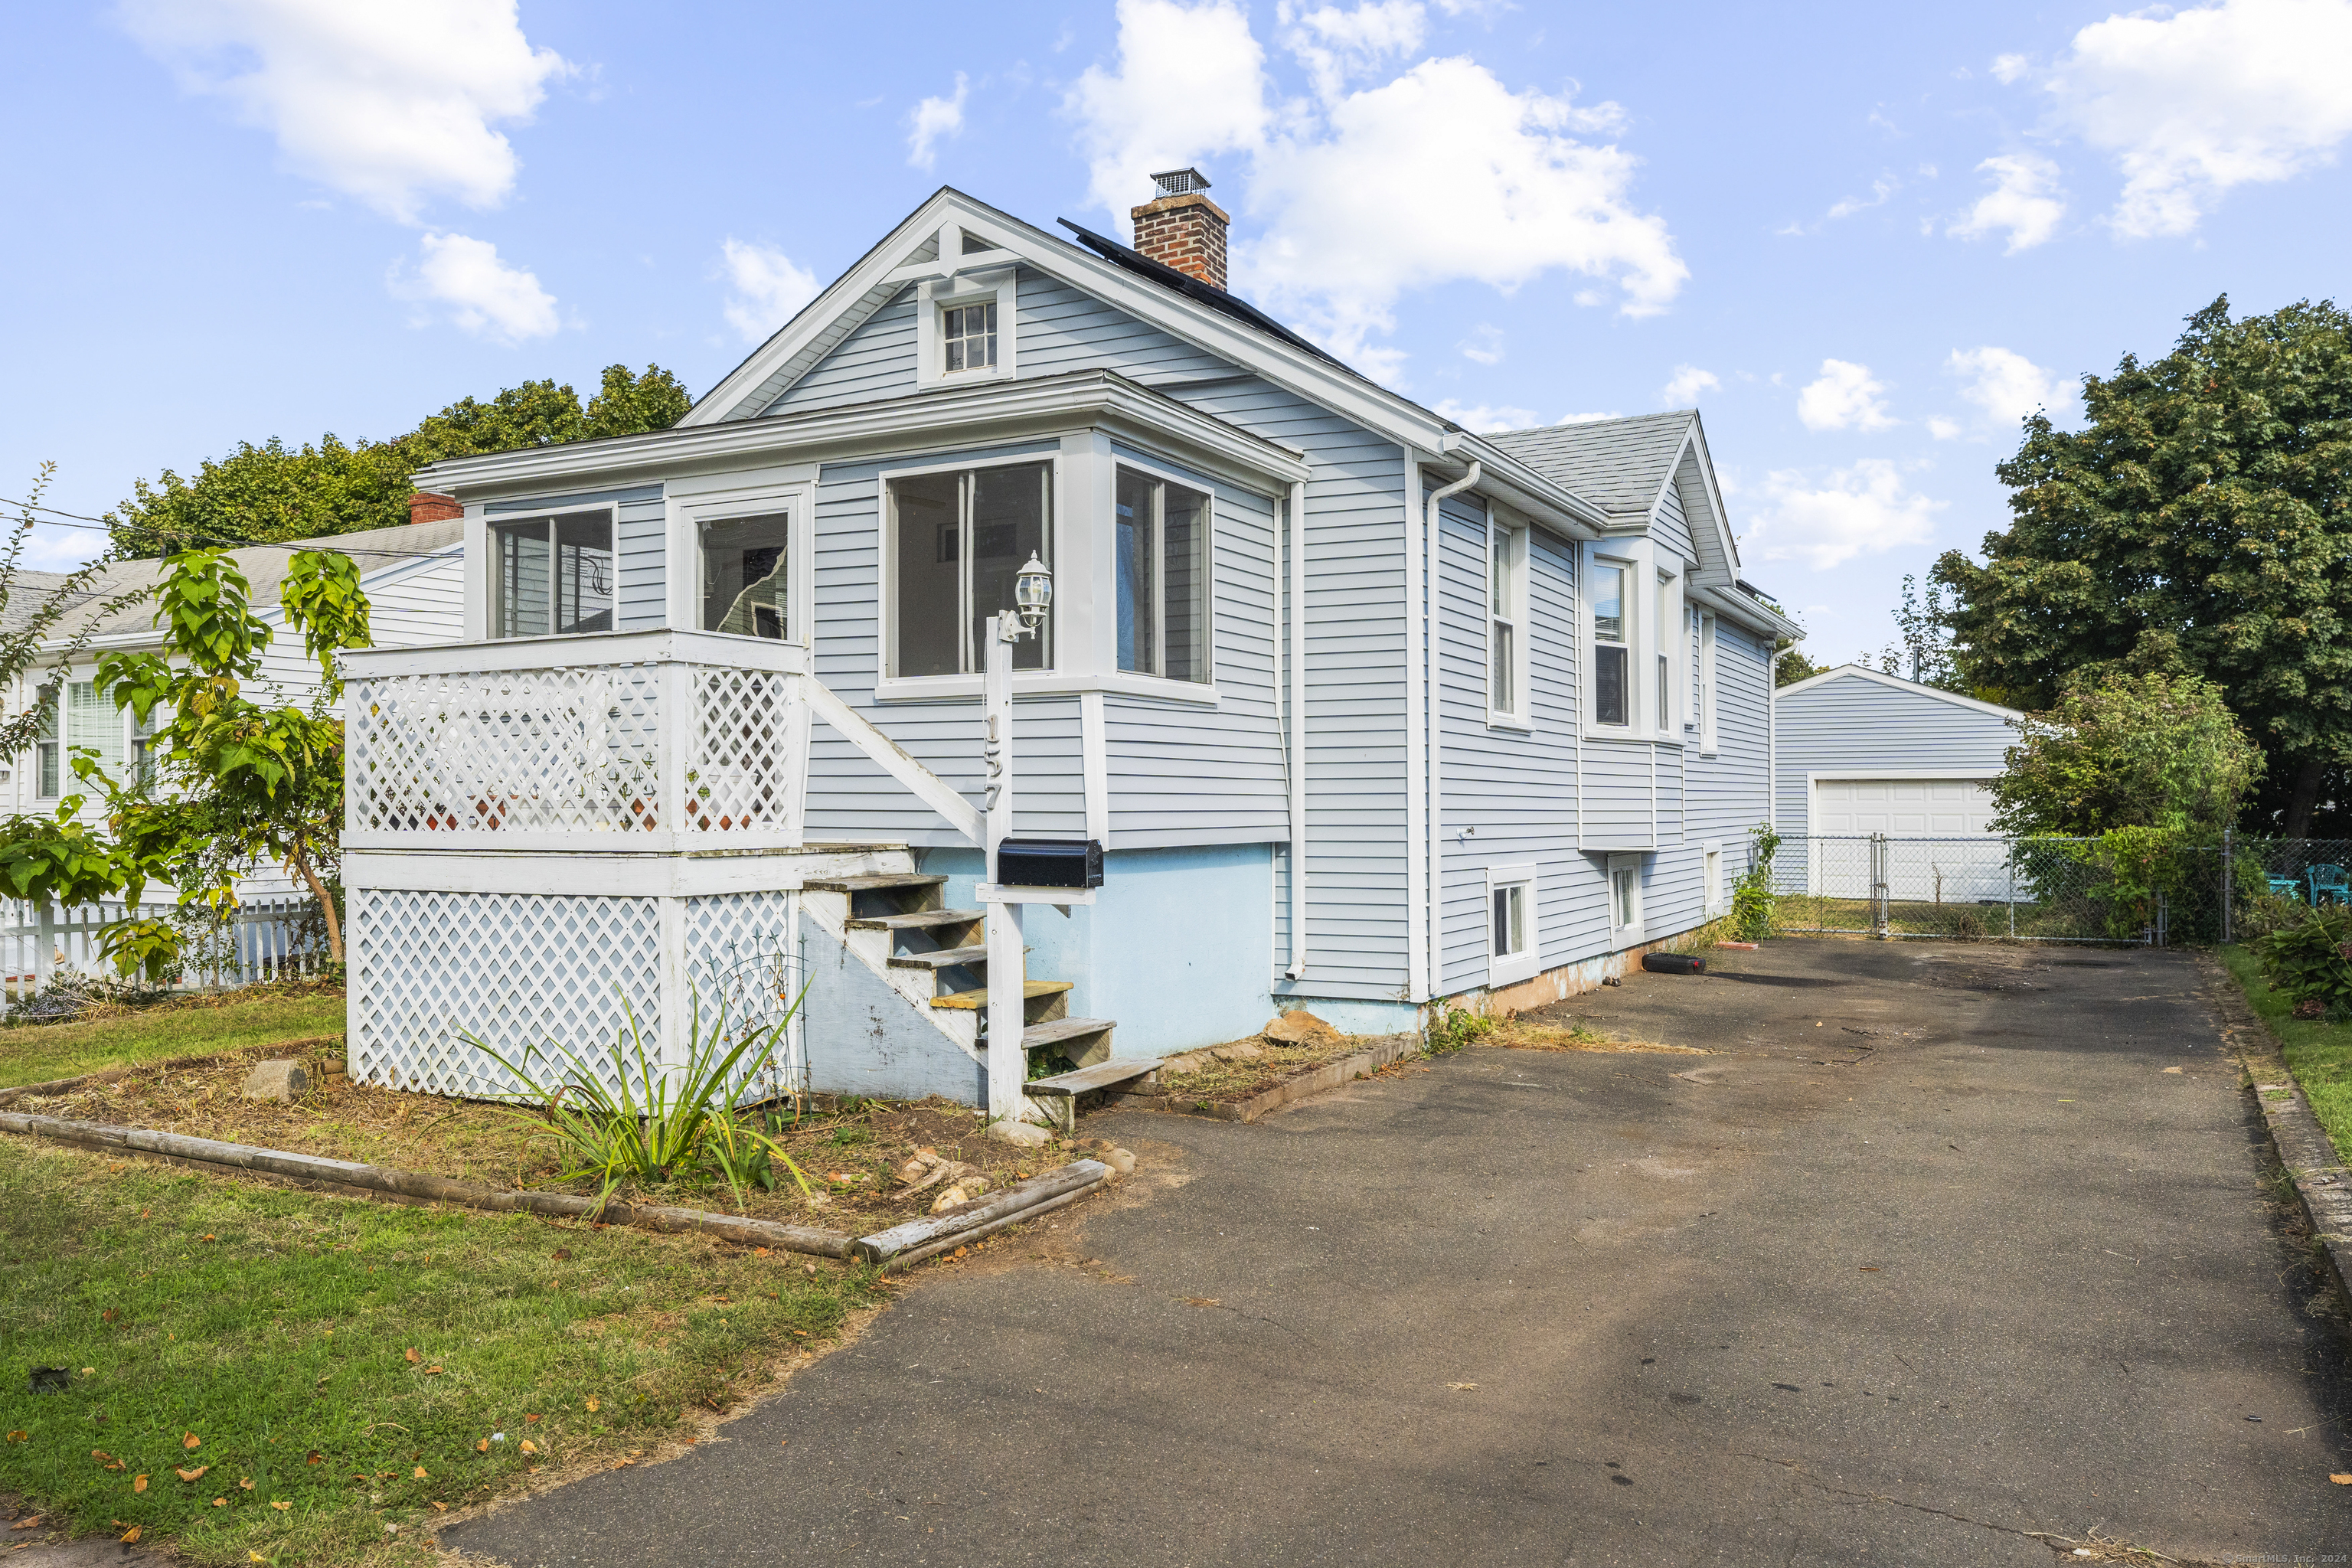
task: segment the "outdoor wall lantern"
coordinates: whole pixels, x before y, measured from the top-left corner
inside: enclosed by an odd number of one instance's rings
[[[1015,597],[1022,626],[1011,629],[1008,640],[1037,634],[1052,602],[1053,585],[1051,572],[1034,551],[1032,557],[1016,576]]]

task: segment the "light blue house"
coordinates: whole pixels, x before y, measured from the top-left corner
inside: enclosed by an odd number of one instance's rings
[[[1172,266],[1079,229],[1072,244],[950,189],[937,194],[665,432],[448,461],[418,477],[466,509],[467,643],[456,648],[352,658],[351,830],[352,1068],[371,1081],[458,1089],[497,1077],[460,1031],[505,1044],[548,1033],[588,1048],[632,1011],[676,1047],[687,1004],[781,956],[811,984],[787,1075],[814,1090],[988,1098],[986,912],[1025,899],[1027,1051],[1068,1063],[1140,1058],[1255,1033],[1275,1010],[1306,1006],[1354,1033],[1412,1029],[1436,998],[1520,1007],[1581,989],[1720,909],[1748,832],[1769,814],[1769,649],[1797,627],[1745,584],[1696,412],[1480,437],[1363,378],[1223,289],[1224,218],[1187,170],[1137,216],[1140,239]],[[981,637],[1032,556],[1053,578],[1052,608],[1015,656],[1011,802],[1017,836],[1100,845],[1102,884],[1026,895],[990,883],[981,824],[989,787]]]

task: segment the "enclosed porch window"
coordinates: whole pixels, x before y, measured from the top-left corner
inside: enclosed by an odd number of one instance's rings
[[[1053,466],[1048,462],[906,476],[889,480],[894,582],[887,586],[892,611],[891,675],[917,678],[978,673],[984,667],[985,622],[990,616],[1015,616],[1014,580],[1033,553],[1051,567]],[[1013,668],[1025,670],[1053,668],[1053,620],[1050,613],[1041,633],[1013,645]]]
[[[1210,679],[1207,596],[1211,500],[1208,495],[1128,468],[1118,469],[1114,523],[1114,564],[1118,595],[1118,668],[1193,683]]]
[[[491,552],[489,635],[499,638],[607,632],[614,630],[614,564],[612,512],[602,510],[490,522]]]

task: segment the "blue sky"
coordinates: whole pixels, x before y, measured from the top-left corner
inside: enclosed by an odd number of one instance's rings
[[[246,438],[389,436],[457,396],[550,374],[587,389],[607,363],[667,364],[698,392],[943,182],[1046,227],[1061,215],[1099,226],[1148,195],[1150,170],[1197,161],[1234,217],[1236,286],[1423,403],[1489,426],[1699,404],[1752,579],[1801,612],[1814,658],[1839,660],[1886,642],[1899,579],[2002,522],[2005,495],[1991,472],[2035,403],[2068,418],[2074,376],[2168,348],[2183,316],[2225,290],[2240,312],[2342,294],[2352,202],[2338,152],[2352,130],[2352,0],[2252,0],[2121,16],[2102,5],[1646,7],[1389,0],[1351,5],[1162,0],[997,6],[856,6],[319,0],[134,0],[116,7],[28,7],[12,14],[0,110],[13,242],[0,253],[8,327],[0,495],[17,496],[40,459],[60,463],[52,505],[97,514],[164,467],[185,469]],[[42,564],[77,559],[95,535],[47,531]]]

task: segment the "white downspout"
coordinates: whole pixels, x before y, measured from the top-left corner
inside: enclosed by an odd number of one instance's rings
[[[1304,532],[1306,483],[1295,480],[1290,486],[1286,514],[1289,554],[1288,686],[1289,689],[1289,900],[1290,962],[1286,973],[1293,982],[1303,979],[1307,958],[1307,814],[1306,723],[1305,541]]]
[[[1426,764],[1428,796],[1425,885],[1427,891],[1427,951],[1426,997],[1433,999],[1441,994],[1443,964],[1442,730],[1442,685],[1440,678],[1442,596],[1441,511],[1443,501],[1476,485],[1484,476],[1481,462],[1473,458],[1464,478],[1433,491],[1427,499],[1424,524],[1427,594],[1427,650],[1424,675],[1428,684]]]
[[[1786,649],[1774,647],[1768,659],[1767,678],[1768,747],[1768,826],[1774,834],[1778,832],[1778,801],[1779,781],[1777,768],[1777,665]]]

